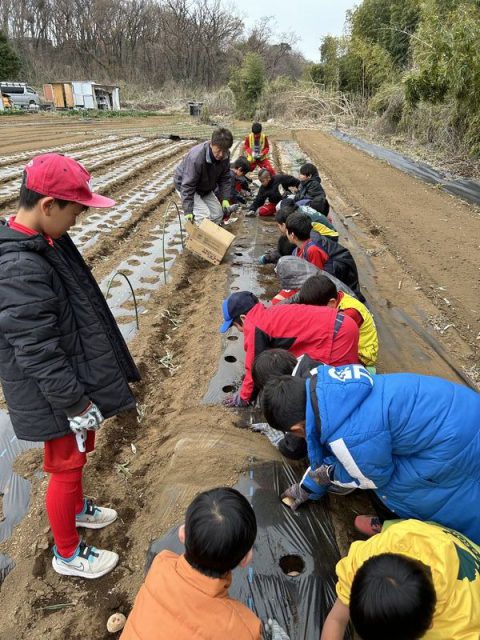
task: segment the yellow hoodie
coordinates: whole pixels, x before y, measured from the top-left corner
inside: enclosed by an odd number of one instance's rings
[[[359,329],[359,358],[365,366],[375,366],[378,355],[378,337],[376,327],[372,316],[370,312],[364,304],[355,298],[344,292],[339,292],[337,307],[340,311],[351,308],[355,309],[362,316],[363,322]]]
[[[431,569],[437,600],[432,627],[423,638],[427,640],[480,640],[480,548],[460,533],[443,526],[411,519],[390,522],[385,524],[382,532],[363,542],[354,542],[351,546],[348,555],[337,564],[336,570],[338,578],[337,595],[345,605],[349,606],[351,585],[355,574],[367,559],[385,553],[401,554],[422,562]]]

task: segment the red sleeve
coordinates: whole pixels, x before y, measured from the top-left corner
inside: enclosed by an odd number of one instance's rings
[[[244,150],[247,154],[251,155],[252,154],[252,150],[250,147],[249,140],[249,136],[248,134],[244,141]]]
[[[328,258],[327,254],[318,246],[310,246],[307,250],[307,261],[313,264],[319,268],[323,269],[326,262],[327,262]]]
[[[254,390],[254,385],[251,371],[255,357],[255,327],[251,322],[246,322],[244,325],[244,333],[245,367],[245,376],[240,391],[240,396],[242,400],[249,402]]]
[[[261,153],[262,153],[262,157],[264,155],[268,155],[269,151],[269,143],[268,138],[269,137],[265,136],[264,146]]]
[[[294,289],[290,290],[282,290],[273,298],[271,302],[273,306],[274,305],[277,304],[282,301],[290,298],[296,294],[298,290],[297,289]]]
[[[339,366],[350,364],[360,364],[358,351],[359,335],[359,329],[353,320],[349,316],[344,315],[343,323],[333,341],[330,365]]]
[[[347,309],[342,309],[342,312],[346,315],[347,315],[353,319],[359,328],[363,323],[363,318],[359,312],[356,309],[352,308],[345,308]]]

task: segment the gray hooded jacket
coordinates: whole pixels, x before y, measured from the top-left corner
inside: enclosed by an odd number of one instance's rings
[[[351,289],[334,276],[318,268],[314,265],[301,258],[293,256],[283,256],[277,261],[276,272],[282,288],[287,290],[300,289],[306,280],[312,276],[317,275],[322,275],[327,277],[336,285],[337,289],[357,298]],[[292,304],[297,302],[298,298],[298,293],[291,297],[280,302],[280,304]]]
[[[174,177],[174,184],[182,199],[183,210],[185,215],[193,213],[195,192],[204,197],[218,188],[219,200],[229,199],[231,186],[230,165],[230,155],[219,161],[212,159],[210,152],[210,143],[206,142],[195,146],[186,154],[176,169]]]

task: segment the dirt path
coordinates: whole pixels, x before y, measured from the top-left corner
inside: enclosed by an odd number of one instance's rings
[[[295,137],[319,168],[334,205],[345,222],[351,242],[361,244],[365,250],[359,271],[376,302],[398,312],[389,314],[393,321],[408,326],[416,325],[416,335],[423,330],[427,333],[422,335],[423,351],[429,335],[434,337],[474,380],[479,374],[477,367],[480,330],[480,272],[478,259],[480,244],[480,216],[475,208],[411,177],[349,146],[322,132],[296,132]],[[430,359],[420,357],[409,365],[412,370],[430,372]],[[399,363],[389,362],[387,367],[397,370]]]

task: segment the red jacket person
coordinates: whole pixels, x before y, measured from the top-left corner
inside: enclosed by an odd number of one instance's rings
[[[266,309],[252,292],[243,291],[232,294],[223,303],[222,307],[224,322],[220,329],[221,334],[227,332],[232,325],[244,334],[245,364],[245,375],[240,391],[227,399],[224,403],[230,406],[244,406],[250,402],[254,391],[254,384],[251,371],[255,358],[266,349],[279,348],[288,350],[295,356],[306,354],[316,361],[337,366],[359,362],[358,353],[359,330],[355,322],[349,317],[335,309],[294,304],[290,305],[277,305]]]

